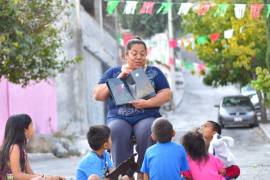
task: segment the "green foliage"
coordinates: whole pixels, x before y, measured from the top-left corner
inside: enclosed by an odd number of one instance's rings
[[[241,85],[247,85],[255,76],[255,70],[257,66],[266,67],[265,57],[266,51],[266,21],[264,15],[256,19],[252,19],[250,12],[250,8],[246,8],[244,19],[235,19],[233,1],[225,0],[227,1],[214,1],[217,3],[223,3],[227,2],[229,6],[225,16],[214,16],[218,6],[213,7],[207,12],[205,16],[199,16],[193,12],[189,12],[188,16],[183,16],[182,25],[186,34],[191,33],[197,37],[203,35],[208,35],[219,32],[220,36],[219,40],[213,43],[212,43],[209,38],[208,43],[202,45],[196,44],[196,51],[199,57],[209,68],[203,81],[208,85],[216,86],[221,85],[225,85],[229,83],[238,83]],[[234,29],[233,37],[229,39],[224,39],[223,32],[229,29]],[[254,1],[247,0],[243,2],[248,4]]]
[[[252,86],[258,91],[262,91],[266,95],[265,99],[267,100],[266,103],[267,103],[269,107],[270,105],[270,73],[268,69],[264,69],[260,67],[257,67],[256,70],[257,79],[253,81],[252,82]]]
[[[57,29],[53,24],[57,18],[63,11],[65,7],[61,0],[0,0],[0,79],[3,75],[11,82],[27,85],[31,79],[38,81],[54,75],[58,72],[63,70],[70,63],[75,61],[73,60],[69,60],[59,59],[59,55],[63,52],[60,51],[62,44],[59,34],[60,29]]]
[[[154,34],[163,32],[166,30],[168,22],[168,15],[166,14],[161,14],[163,13],[156,14],[161,5],[160,0],[153,0],[153,2],[157,2],[154,7],[154,13],[153,15],[149,15],[139,14],[140,9],[144,1],[139,1],[138,5],[137,6],[136,13],[131,15],[123,14],[124,6],[124,4],[120,4],[118,7],[117,15],[122,28],[127,29],[129,29],[133,34],[138,35],[145,38],[153,36]],[[180,4],[176,6],[176,4],[172,4],[173,23],[175,27],[179,27],[180,25],[180,18],[177,14]],[[176,0],[172,1],[172,2],[176,2],[180,2]]]

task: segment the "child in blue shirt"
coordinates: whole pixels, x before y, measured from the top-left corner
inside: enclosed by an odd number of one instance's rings
[[[172,138],[175,134],[172,124],[166,119],[162,118],[157,118],[153,123],[152,128],[152,132],[151,136],[153,140],[158,142],[154,145],[153,145],[147,149],[145,154],[143,163],[141,168],[141,172],[143,172],[143,180],[162,180],[166,179],[171,180],[182,180],[180,172],[183,171],[188,171],[189,169],[187,161],[187,156],[185,150],[182,145],[171,142]]]
[[[91,126],[87,134],[88,143],[92,149],[93,150],[89,153],[81,160],[77,169],[76,178],[78,180],[83,180],[104,179],[105,177],[106,172],[110,171],[112,168],[112,162],[109,153],[105,151],[111,148],[111,138],[110,131],[109,127],[108,127],[104,125]]]

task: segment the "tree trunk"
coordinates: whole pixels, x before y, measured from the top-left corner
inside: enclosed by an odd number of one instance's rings
[[[261,91],[259,91],[257,92],[258,96],[260,105],[261,118],[261,122],[263,123],[267,123],[267,116],[266,109],[265,100]]]
[[[258,92],[258,94],[261,110],[261,117],[262,123],[266,123],[267,121],[266,105],[265,101],[266,102],[267,97],[265,96],[263,97],[264,92]],[[270,15],[267,19],[267,29],[266,33],[267,39],[267,48],[265,62],[266,60],[267,69],[270,70]],[[270,0],[264,0],[265,5],[270,3]]]
[[[268,18],[267,21],[267,48],[266,55],[266,59],[265,59],[268,70],[270,69],[270,18]]]

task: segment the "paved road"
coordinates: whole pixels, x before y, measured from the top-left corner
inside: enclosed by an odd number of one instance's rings
[[[213,106],[219,103],[221,96],[228,95],[238,93],[239,91],[233,87],[226,87],[215,89],[208,87],[203,85],[201,79],[197,77],[190,76],[189,74],[185,74],[186,84],[184,96],[182,102],[178,107],[176,111],[168,115],[175,127],[177,131],[176,141],[179,141],[180,137],[187,131],[200,126],[204,121],[209,119],[213,120],[217,120],[217,109]],[[241,170],[241,176],[238,178],[241,180],[269,180],[270,170],[270,145],[269,141],[260,130],[259,128],[232,128],[230,129],[224,129],[222,134],[230,136],[235,139],[235,145],[233,149],[232,149],[240,166]]]
[[[209,119],[216,120],[217,114],[217,109],[213,108],[215,104],[217,104],[222,96],[236,93],[239,91],[232,87],[226,87],[215,89],[203,85],[200,77],[192,76],[187,73],[185,73],[186,84],[185,91],[182,102],[177,108],[175,112],[169,113],[168,117],[172,122],[177,132],[175,140],[179,142],[180,137],[187,131],[200,126],[204,121]],[[259,128],[236,128],[223,130],[223,134],[231,136],[235,139],[235,146],[233,150],[241,169],[241,173],[240,180],[269,180],[270,170],[270,144],[265,137],[262,132],[260,132]],[[35,171],[50,174],[58,174],[72,177],[75,175],[75,171],[79,158],[75,157],[65,159],[47,159],[32,162],[32,166]]]

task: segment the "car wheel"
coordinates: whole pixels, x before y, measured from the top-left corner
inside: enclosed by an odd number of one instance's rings
[[[222,123],[220,123],[221,128],[225,128],[224,124]]]
[[[221,127],[221,128],[225,128],[223,123],[222,122],[220,118],[218,120]]]
[[[260,125],[258,124],[260,123],[256,122],[251,126],[254,127],[258,127]]]

